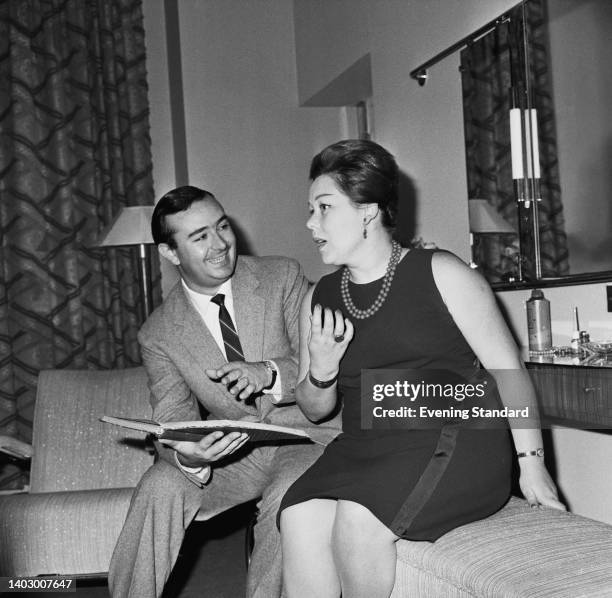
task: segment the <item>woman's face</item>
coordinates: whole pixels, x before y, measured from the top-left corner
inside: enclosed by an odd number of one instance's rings
[[[340,191],[333,179],[327,175],[321,175],[313,181],[310,188],[308,201],[310,216],[306,224],[320,253],[322,261],[326,264],[335,265],[345,265],[356,259],[355,253],[363,244],[363,220],[365,212],[363,208],[355,206],[347,195]]]

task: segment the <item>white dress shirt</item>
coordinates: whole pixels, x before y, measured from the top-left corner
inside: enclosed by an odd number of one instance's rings
[[[188,297],[202,318],[206,326],[210,332],[222,353],[227,357],[225,351],[225,347],[219,321],[219,306],[211,301],[213,295],[208,295],[196,292],[189,288],[182,279],[183,287]],[[221,285],[215,294],[221,293],[225,295],[224,304],[229,313],[237,332],[239,338],[240,336],[235,316],[231,283],[231,278]],[[277,402],[281,400],[281,393],[282,387],[280,377],[280,372],[275,362],[271,360],[277,373],[275,382],[272,388],[263,390],[263,393],[273,395],[273,401]]]
[[[224,356],[225,356],[225,348],[219,320],[219,306],[211,301],[214,295],[209,295],[196,292],[190,289],[182,279],[183,287],[188,297],[207,327]],[[221,293],[225,295],[224,304],[230,315],[238,333],[233,303],[233,297],[230,279],[222,284],[216,293]]]
[[[219,318],[219,306],[211,301],[213,296],[196,292],[189,288],[183,279],[181,280],[184,290],[223,354],[227,358]],[[224,304],[233,322],[239,337],[240,333],[237,326],[234,309],[231,278],[219,287],[216,294],[221,293],[225,295]],[[190,467],[181,464],[175,452],[176,463],[184,470],[199,477],[204,483],[210,476],[210,466]],[[272,400],[277,403],[281,398],[281,387],[280,372],[276,364],[272,361],[277,373],[275,383],[271,389],[264,389],[264,393],[273,395]]]

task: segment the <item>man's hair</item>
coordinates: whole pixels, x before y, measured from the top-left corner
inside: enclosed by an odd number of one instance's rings
[[[185,185],[177,188],[168,192],[159,200],[154,209],[151,224],[152,237],[156,245],[163,243],[167,244],[171,248],[176,248],[176,242],[173,237],[174,231],[167,225],[166,216],[174,214],[189,209],[194,202],[205,200],[212,200],[217,201],[213,194],[205,190],[193,186]]]
[[[355,205],[373,203],[378,206],[382,215],[382,224],[389,229],[395,229],[398,205],[399,170],[394,157],[385,149],[373,141],[352,139],[340,141],[328,146],[312,159],[309,176],[311,181],[323,175],[329,175],[341,191],[350,198]]]

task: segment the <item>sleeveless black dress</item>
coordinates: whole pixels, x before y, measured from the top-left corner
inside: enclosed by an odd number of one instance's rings
[[[433,541],[456,527],[486,517],[500,509],[509,500],[511,484],[511,446],[508,429],[471,429],[457,421],[444,421],[437,429],[363,430],[361,426],[360,383],[362,369],[430,369],[462,372],[475,369],[476,357],[452,319],[435,284],[431,267],[433,250],[411,249],[398,264],[390,292],[380,310],[365,320],[352,319],[355,334],[340,364],[338,392],[342,405],[343,432],[328,446],[322,455],[288,490],[282,501],[280,509],[314,498],[350,500],[363,505],[398,536],[406,539]],[[340,270],[321,279],[314,292],[312,303],[340,310],[348,316],[340,295]],[[356,306],[362,310],[371,305],[379,292],[381,280],[361,285],[350,283],[350,293]]]

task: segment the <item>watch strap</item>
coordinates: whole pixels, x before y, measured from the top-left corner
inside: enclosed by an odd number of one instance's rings
[[[273,362],[269,360],[264,360],[263,362],[266,368],[269,372],[271,381],[266,388],[272,388],[276,382],[278,372]]]

